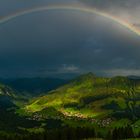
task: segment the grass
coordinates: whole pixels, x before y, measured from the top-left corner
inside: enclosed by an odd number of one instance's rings
[[[138,107],[140,104],[140,92],[139,87],[140,87],[139,83],[136,84],[134,80],[134,83],[125,77],[105,78],[96,77],[90,74],[88,75],[84,75],[57,89],[50,92],[45,96],[39,97],[33,100],[23,108],[25,112],[30,112],[31,114],[36,112],[51,117],[64,115],[67,118],[63,119],[64,123],[73,126],[93,126],[87,120],[84,125],[83,122],[68,120],[67,117],[72,117],[76,119],[78,117],[82,119],[89,119],[93,118],[98,120],[102,120],[105,118],[113,118],[113,122],[105,128],[111,129],[125,127],[129,125],[136,126],[140,124],[140,122],[133,119],[134,115],[133,112],[134,110],[139,116],[139,112],[135,111],[135,105]],[[133,127],[133,130],[137,136],[140,131],[138,127]],[[106,133],[106,131],[100,128],[103,132],[100,133]],[[49,108],[55,109],[54,111],[50,111]],[[121,115],[118,113],[124,113]],[[96,126],[96,124],[93,125]]]
[[[122,119],[112,122],[112,125],[111,123],[110,127],[115,128],[120,128],[124,127],[124,128],[129,125],[131,125],[132,122],[128,119]]]

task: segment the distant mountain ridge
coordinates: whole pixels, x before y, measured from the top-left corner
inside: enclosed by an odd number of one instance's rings
[[[0,96],[5,96],[14,97],[15,95],[15,93],[13,89],[6,85],[2,84],[0,84]]]
[[[26,93],[24,94],[28,93],[34,96],[41,94],[39,93],[47,92],[51,90],[55,89],[64,84],[67,83],[68,80],[61,79],[55,78],[26,78],[4,79],[1,78],[0,81],[1,82],[6,85],[10,87],[20,93]]]
[[[127,77],[130,79],[135,79],[140,80],[140,76],[131,75]]]

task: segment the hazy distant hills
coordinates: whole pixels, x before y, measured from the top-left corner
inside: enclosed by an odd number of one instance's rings
[[[25,107],[25,110],[27,110],[31,112],[36,112],[41,111],[48,108],[53,108],[62,114],[74,116],[78,114],[86,118],[89,117],[104,117],[111,116],[117,118],[127,118],[131,119],[140,117],[140,84],[139,80],[131,79],[127,77],[121,77],[121,76],[110,78],[97,77],[93,74],[92,73],[88,73],[88,74],[83,75],[56,89],[57,90],[50,91],[47,95],[37,98]]]
[[[15,90],[20,94],[23,94],[23,92],[26,96],[26,93],[31,94],[29,95],[35,96],[40,94],[44,92],[46,93],[47,92],[54,89],[58,88],[58,87],[63,85],[63,84],[67,83],[67,80],[60,79],[56,78],[19,78],[15,79],[0,79],[0,82],[10,87]]]

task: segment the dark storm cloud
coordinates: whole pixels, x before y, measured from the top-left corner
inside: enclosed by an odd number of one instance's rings
[[[103,8],[108,8],[113,6],[116,7],[131,8],[139,6],[140,2],[139,0],[103,0],[105,1],[99,0],[80,0],[83,2],[95,5],[96,6]]]
[[[81,2],[90,6],[92,6],[104,11],[108,12],[112,14],[127,20],[133,24],[139,24],[140,18],[140,13],[139,15],[140,7],[140,1],[138,0],[102,0],[104,1],[100,0],[78,0]]]
[[[0,0],[0,16],[3,16],[12,12],[16,11],[20,11],[20,10],[29,8],[42,6],[52,4],[60,4],[64,3],[62,4],[67,3],[65,4],[75,3],[78,1],[76,0]]]
[[[97,15],[71,11],[61,11],[50,11],[35,13],[23,16],[8,22],[4,24],[0,25],[0,62],[1,66],[0,71],[0,76],[10,77],[21,76],[50,76],[57,75],[74,74],[87,72],[91,71],[100,74],[110,75],[119,74],[140,74],[138,70],[140,67],[139,63],[140,59],[139,53],[140,51],[140,37],[118,24],[112,21]],[[15,9],[20,7],[33,6],[37,4],[50,3],[54,3],[59,1],[46,1],[44,0],[40,1],[34,0],[34,4],[32,0],[28,1],[28,6],[26,1],[17,2],[17,0],[12,0],[14,4],[12,5],[8,4],[3,0],[1,3],[11,11]],[[24,2],[24,5],[20,4]]]

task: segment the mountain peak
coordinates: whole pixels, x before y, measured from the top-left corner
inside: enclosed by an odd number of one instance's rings
[[[91,72],[84,74],[79,77],[88,78],[95,78],[97,76]]]
[[[84,75],[88,76],[95,77],[95,76],[96,75],[91,72],[88,73]]]
[[[91,80],[90,81],[96,78],[96,77],[92,72],[88,72],[90,73],[84,74],[74,79],[75,82],[80,82],[85,81],[89,80],[87,81]]]

